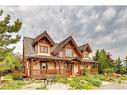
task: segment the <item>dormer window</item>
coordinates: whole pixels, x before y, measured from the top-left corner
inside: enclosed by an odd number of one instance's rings
[[[40,53],[48,53],[48,47],[46,46],[40,46]]]
[[[66,57],[72,57],[72,49],[70,48],[66,48]]]
[[[84,54],[83,52],[84,58],[88,58],[89,57],[88,52],[84,52]]]

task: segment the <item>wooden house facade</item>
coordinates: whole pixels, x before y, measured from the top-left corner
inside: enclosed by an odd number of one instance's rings
[[[72,36],[69,37],[59,43],[55,43],[51,38],[46,31],[44,32],[35,38],[24,37],[23,40],[23,63],[25,67],[25,74],[27,77],[31,77],[36,79],[40,77],[45,74],[59,74],[64,76],[79,75],[83,75],[83,68],[89,69],[88,70],[91,74],[95,72],[96,68],[93,68],[92,66],[93,64],[96,65],[96,62],[92,60],[89,56],[89,54],[93,51],[88,43],[78,47]]]

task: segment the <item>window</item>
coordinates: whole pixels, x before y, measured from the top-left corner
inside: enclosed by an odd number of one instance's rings
[[[83,54],[85,58],[88,58],[89,57],[87,52],[84,52]]]
[[[66,57],[72,57],[72,49],[70,48],[66,48]]]
[[[44,69],[48,68],[48,67],[47,63],[40,63],[40,69]]]
[[[59,57],[63,57],[63,52],[59,52]]]
[[[40,52],[43,53],[48,53],[48,47],[44,46],[40,46]]]

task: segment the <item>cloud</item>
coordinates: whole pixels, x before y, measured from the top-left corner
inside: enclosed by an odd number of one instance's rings
[[[104,10],[103,16],[108,19],[110,19],[116,14],[116,10],[115,12],[114,8],[108,8],[108,10],[107,8],[105,12]]]
[[[3,9],[5,14],[10,14],[13,20],[14,19],[19,18],[23,23],[22,28],[19,33],[23,36],[33,37],[33,38],[40,34],[41,33],[46,30],[51,36],[55,42],[59,42],[63,40],[69,36],[72,35],[75,40],[78,44],[79,45],[89,42],[91,46],[94,51],[99,48],[104,48],[112,52],[114,57],[119,56],[123,57],[125,56],[125,52],[127,52],[127,46],[126,42],[127,38],[127,26],[126,28],[127,22],[127,7],[125,6],[68,6],[18,6],[1,6],[0,9]],[[16,51],[19,51],[21,54],[22,38],[20,42],[16,46]]]
[[[103,25],[102,25],[97,25],[95,31],[100,32],[106,29],[105,28]]]

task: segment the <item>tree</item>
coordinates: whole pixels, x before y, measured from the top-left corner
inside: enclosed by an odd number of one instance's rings
[[[127,74],[127,55],[125,58],[125,71]]]
[[[120,73],[120,71],[122,68],[121,62],[122,62],[119,56],[115,61],[114,68],[116,73]]]
[[[114,60],[112,58],[112,54],[108,52],[107,55],[107,59],[109,67],[110,68],[112,68],[114,65]]]
[[[99,74],[104,73],[104,69],[108,67],[108,64],[106,52],[103,48],[99,53],[98,64],[98,72],[101,73]]]
[[[98,61],[99,51],[99,50],[98,48],[95,54],[95,56],[93,56],[93,60],[96,61]]]
[[[104,49],[100,50],[98,49],[96,52],[94,58],[93,56],[94,61],[97,61],[98,63],[98,73],[101,73],[99,74],[104,73],[104,69],[108,68],[112,68],[113,66],[113,58],[112,60],[111,55],[108,51],[108,54]]]
[[[19,35],[18,34],[18,33],[21,28],[22,22],[19,21],[19,19],[15,20],[13,24],[12,23],[10,15],[6,15],[3,19],[4,20],[0,20],[0,84],[1,82],[1,76],[3,71],[9,69],[11,69],[16,66],[13,66],[17,64],[11,64],[14,63],[16,60],[12,60],[9,58],[13,58],[14,57],[15,59],[15,56],[10,55],[10,54],[14,49],[16,47],[9,48],[9,45],[14,44],[15,44],[19,41],[20,41],[21,36]],[[3,10],[0,11],[0,16],[2,16],[3,12]],[[13,62],[11,61],[15,61]]]

